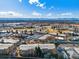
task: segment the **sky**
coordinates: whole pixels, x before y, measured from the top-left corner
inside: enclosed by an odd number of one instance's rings
[[[79,0],[0,0],[0,18],[18,18],[16,17],[21,18],[79,18]]]

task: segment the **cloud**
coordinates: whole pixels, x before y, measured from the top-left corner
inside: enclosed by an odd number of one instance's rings
[[[39,0],[29,0],[29,2],[30,4],[37,3],[39,4]]]
[[[52,6],[48,9],[50,10],[54,8],[54,6]]]
[[[39,4],[35,5],[37,6],[44,9],[45,8],[47,8],[43,5],[46,5],[44,3],[43,4]]]
[[[39,0],[29,0],[29,2],[31,5],[34,4],[38,7],[43,8],[45,8],[44,4],[45,6],[45,3],[40,3]]]
[[[70,18],[74,17],[74,14],[71,12],[63,12],[65,13],[56,14],[56,17],[61,18]]]
[[[16,12],[10,11],[6,11],[8,12],[0,12],[0,17],[20,17],[24,15],[21,14]]]
[[[48,13],[47,16],[52,16],[52,13]]]
[[[69,16],[74,15],[70,12],[65,12],[67,13],[62,13],[59,15],[64,16]]]
[[[31,14],[34,16],[41,16],[42,14],[35,11]]]
[[[19,2],[22,2],[22,0],[19,0]]]

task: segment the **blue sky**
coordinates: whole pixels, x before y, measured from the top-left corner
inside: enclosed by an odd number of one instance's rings
[[[79,0],[0,0],[0,17],[23,17],[30,18],[28,17],[34,18],[32,17],[43,18],[54,18],[58,17],[59,18],[68,17],[72,17],[79,18]]]

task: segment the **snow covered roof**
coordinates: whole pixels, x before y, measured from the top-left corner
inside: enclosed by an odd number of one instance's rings
[[[45,38],[52,36],[48,34],[46,35],[45,35],[39,38],[40,39],[47,39]]]
[[[79,48],[74,48],[74,49],[79,55]]]
[[[7,49],[13,45],[14,44],[1,44],[0,42],[0,50]]]
[[[78,58],[79,59],[79,48],[77,47],[65,47],[65,49],[70,56],[70,58],[73,58],[73,56],[77,58],[74,59]]]
[[[15,39],[17,40],[15,40],[11,38],[7,39],[9,38],[4,38],[0,39],[0,42],[4,41],[2,42],[6,43],[16,43],[20,40]]]
[[[62,37],[54,37],[57,39],[64,40],[64,38]]]
[[[64,34],[57,34],[60,36],[67,36]]]
[[[25,50],[34,49],[34,48],[39,46],[41,49],[54,49],[55,47],[55,45],[53,44],[28,44],[26,45],[21,45],[19,46],[20,50]]]

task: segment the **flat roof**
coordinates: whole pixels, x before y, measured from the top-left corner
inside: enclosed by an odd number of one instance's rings
[[[0,41],[1,43],[3,39],[4,44],[5,43],[16,43],[20,40],[17,39],[15,40],[11,38],[7,39],[9,38],[1,38]]]
[[[19,46],[20,50],[25,50],[34,49],[34,48],[39,46],[41,49],[54,49],[55,47],[55,45],[53,44],[30,44],[24,45],[25,44]]]
[[[42,36],[38,39],[42,39],[40,40],[45,39],[48,37],[52,35],[49,34],[47,34]]]
[[[13,45],[14,44],[1,44],[0,42],[0,50],[7,49]]]
[[[65,47],[65,48],[67,52],[67,54],[68,52],[71,58],[73,57],[71,56],[75,56],[78,57],[79,55],[79,48],[77,47]]]
[[[79,48],[74,48],[74,49],[79,55]]]
[[[28,35],[27,39],[37,39],[43,35],[37,34],[33,34],[35,35],[29,36]]]

